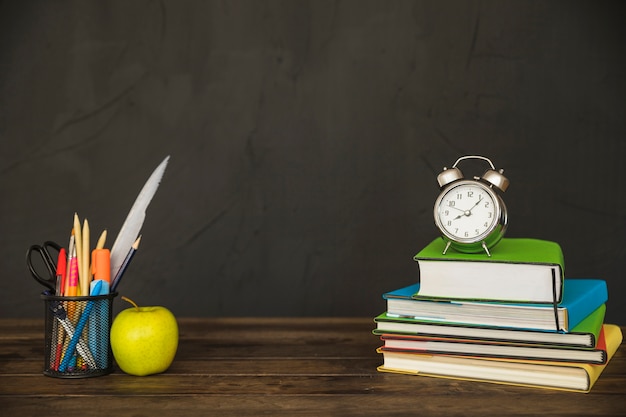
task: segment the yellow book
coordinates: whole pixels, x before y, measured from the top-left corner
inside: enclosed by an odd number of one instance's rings
[[[480,358],[393,352],[378,350],[383,354],[384,362],[378,369],[379,371],[464,380],[487,382],[511,385],[543,388],[581,392],[589,392],[621,344],[623,337],[620,327],[612,324],[604,324],[603,329],[608,357],[607,364],[599,365],[542,361],[521,360],[517,361],[493,358]]]

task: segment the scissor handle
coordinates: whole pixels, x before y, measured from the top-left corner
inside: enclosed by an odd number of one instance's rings
[[[32,245],[28,250],[26,254],[26,264],[34,279],[54,292],[56,285],[56,262],[49,253],[48,248],[49,246],[60,252],[61,246],[52,241],[47,241],[42,245]],[[33,252],[37,252],[42,259],[47,271],[47,279],[41,276],[36,270],[33,264],[32,257]]]

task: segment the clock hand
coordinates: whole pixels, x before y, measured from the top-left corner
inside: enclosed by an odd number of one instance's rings
[[[466,210],[460,209],[454,206],[447,206],[448,208],[452,208],[456,210],[460,211],[464,214],[460,214],[452,220],[456,220],[466,215]]]
[[[466,211],[466,216],[472,215],[471,214],[472,210],[482,201],[483,197],[481,196],[479,199],[470,209]]]
[[[460,214],[452,220],[456,220],[465,216],[465,217],[469,217],[472,213],[472,210],[482,201],[483,197],[481,196],[479,199],[470,209],[466,210],[459,209],[453,206],[451,207],[463,212],[464,213]]]

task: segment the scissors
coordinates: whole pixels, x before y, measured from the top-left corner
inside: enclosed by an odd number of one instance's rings
[[[52,241],[47,241],[42,245],[32,245],[28,250],[26,256],[26,263],[34,279],[49,289],[54,293],[56,288],[57,280],[57,267],[55,259],[57,259],[62,246]],[[40,257],[46,269],[46,274],[40,274],[35,268],[33,260],[33,253]],[[53,257],[51,253],[51,248],[56,252],[56,256]],[[35,263],[39,263],[37,260]]]

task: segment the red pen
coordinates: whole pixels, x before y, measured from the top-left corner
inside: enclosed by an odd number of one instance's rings
[[[56,280],[55,296],[63,296],[65,286],[65,282],[67,265],[67,258],[65,249],[61,248],[57,259]],[[55,356],[53,368],[54,370],[58,370],[61,358],[64,336],[63,328],[56,322],[55,323],[57,334],[57,345],[55,351]]]
[[[66,272],[67,260],[65,248],[61,248],[59,252],[57,263],[56,278],[57,278],[55,296],[63,296],[65,284]]]

